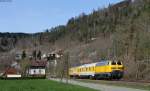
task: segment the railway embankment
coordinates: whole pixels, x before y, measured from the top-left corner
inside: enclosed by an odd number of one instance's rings
[[[150,91],[150,82],[144,81],[135,81],[121,80],[110,80],[112,81],[108,80],[95,80],[83,79],[79,79],[76,81],[79,81],[87,83],[91,83],[100,84],[109,85],[123,87],[132,88],[137,89],[146,90]]]
[[[117,86],[111,84],[107,85],[109,84],[97,83],[96,83],[88,81],[82,80],[83,81],[79,80],[68,80],[69,85],[70,84],[79,85],[81,86],[90,88],[95,89],[101,91],[149,91],[150,89],[149,90],[147,89],[148,90],[144,89],[146,90],[142,89],[144,90],[136,88],[125,87],[117,85]],[[59,81],[61,80],[59,79],[49,78],[50,80]],[[65,78],[64,80],[63,78],[62,82],[66,82]],[[98,80],[99,82],[101,81],[99,80]]]

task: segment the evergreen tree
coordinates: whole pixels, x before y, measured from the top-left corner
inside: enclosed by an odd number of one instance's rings
[[[26,57],[26,51],[24,51],[26,50],[22,51],[22,59],[25,59]]]
[[[37,56],[38,59],[41,60],[41,56],[42,54],[40,50],[39,49]]]
[[[36,61],[37,54],[36,50],[34,50],[32,54],[33,57]]]

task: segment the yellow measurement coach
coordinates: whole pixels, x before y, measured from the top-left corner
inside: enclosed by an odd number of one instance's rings
[[[124,67],[121,61],[103,61],[94,63],[89,64],[85,64],[80,66],[70,68],[69,71],[69,75],[70,77],[79,78],[83,78],[98,79],[121,79],[123,77]]]

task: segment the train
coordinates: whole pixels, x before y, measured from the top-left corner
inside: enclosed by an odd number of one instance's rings
[[[94,79],[118,79],[118,80],[122,78],[123,78],[124,70],[124,66],[122,62],[120,61],[102,60],[104,61],[96,62],[97,63],[84,64],[82,65],[69,68],[69,76],[72,78],[79,78]]]

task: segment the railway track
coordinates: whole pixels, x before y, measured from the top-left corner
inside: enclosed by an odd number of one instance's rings
[[[150,83],[150,81],[142,80],[128,80],[122,79],[120,80],[111,80],[114,81],[118,81],[122,82],[120,81],[124,82],[128,82],[139,83]]]
[[[87,81],[85,80],[90,81],[99,81],[112,82],[125,82],[138,83],[149,83],[150,85],[150,81],[142,80],[128,80],[124,79],[118,80],[97,80],[85,79],[78,79],[81,80]]]

